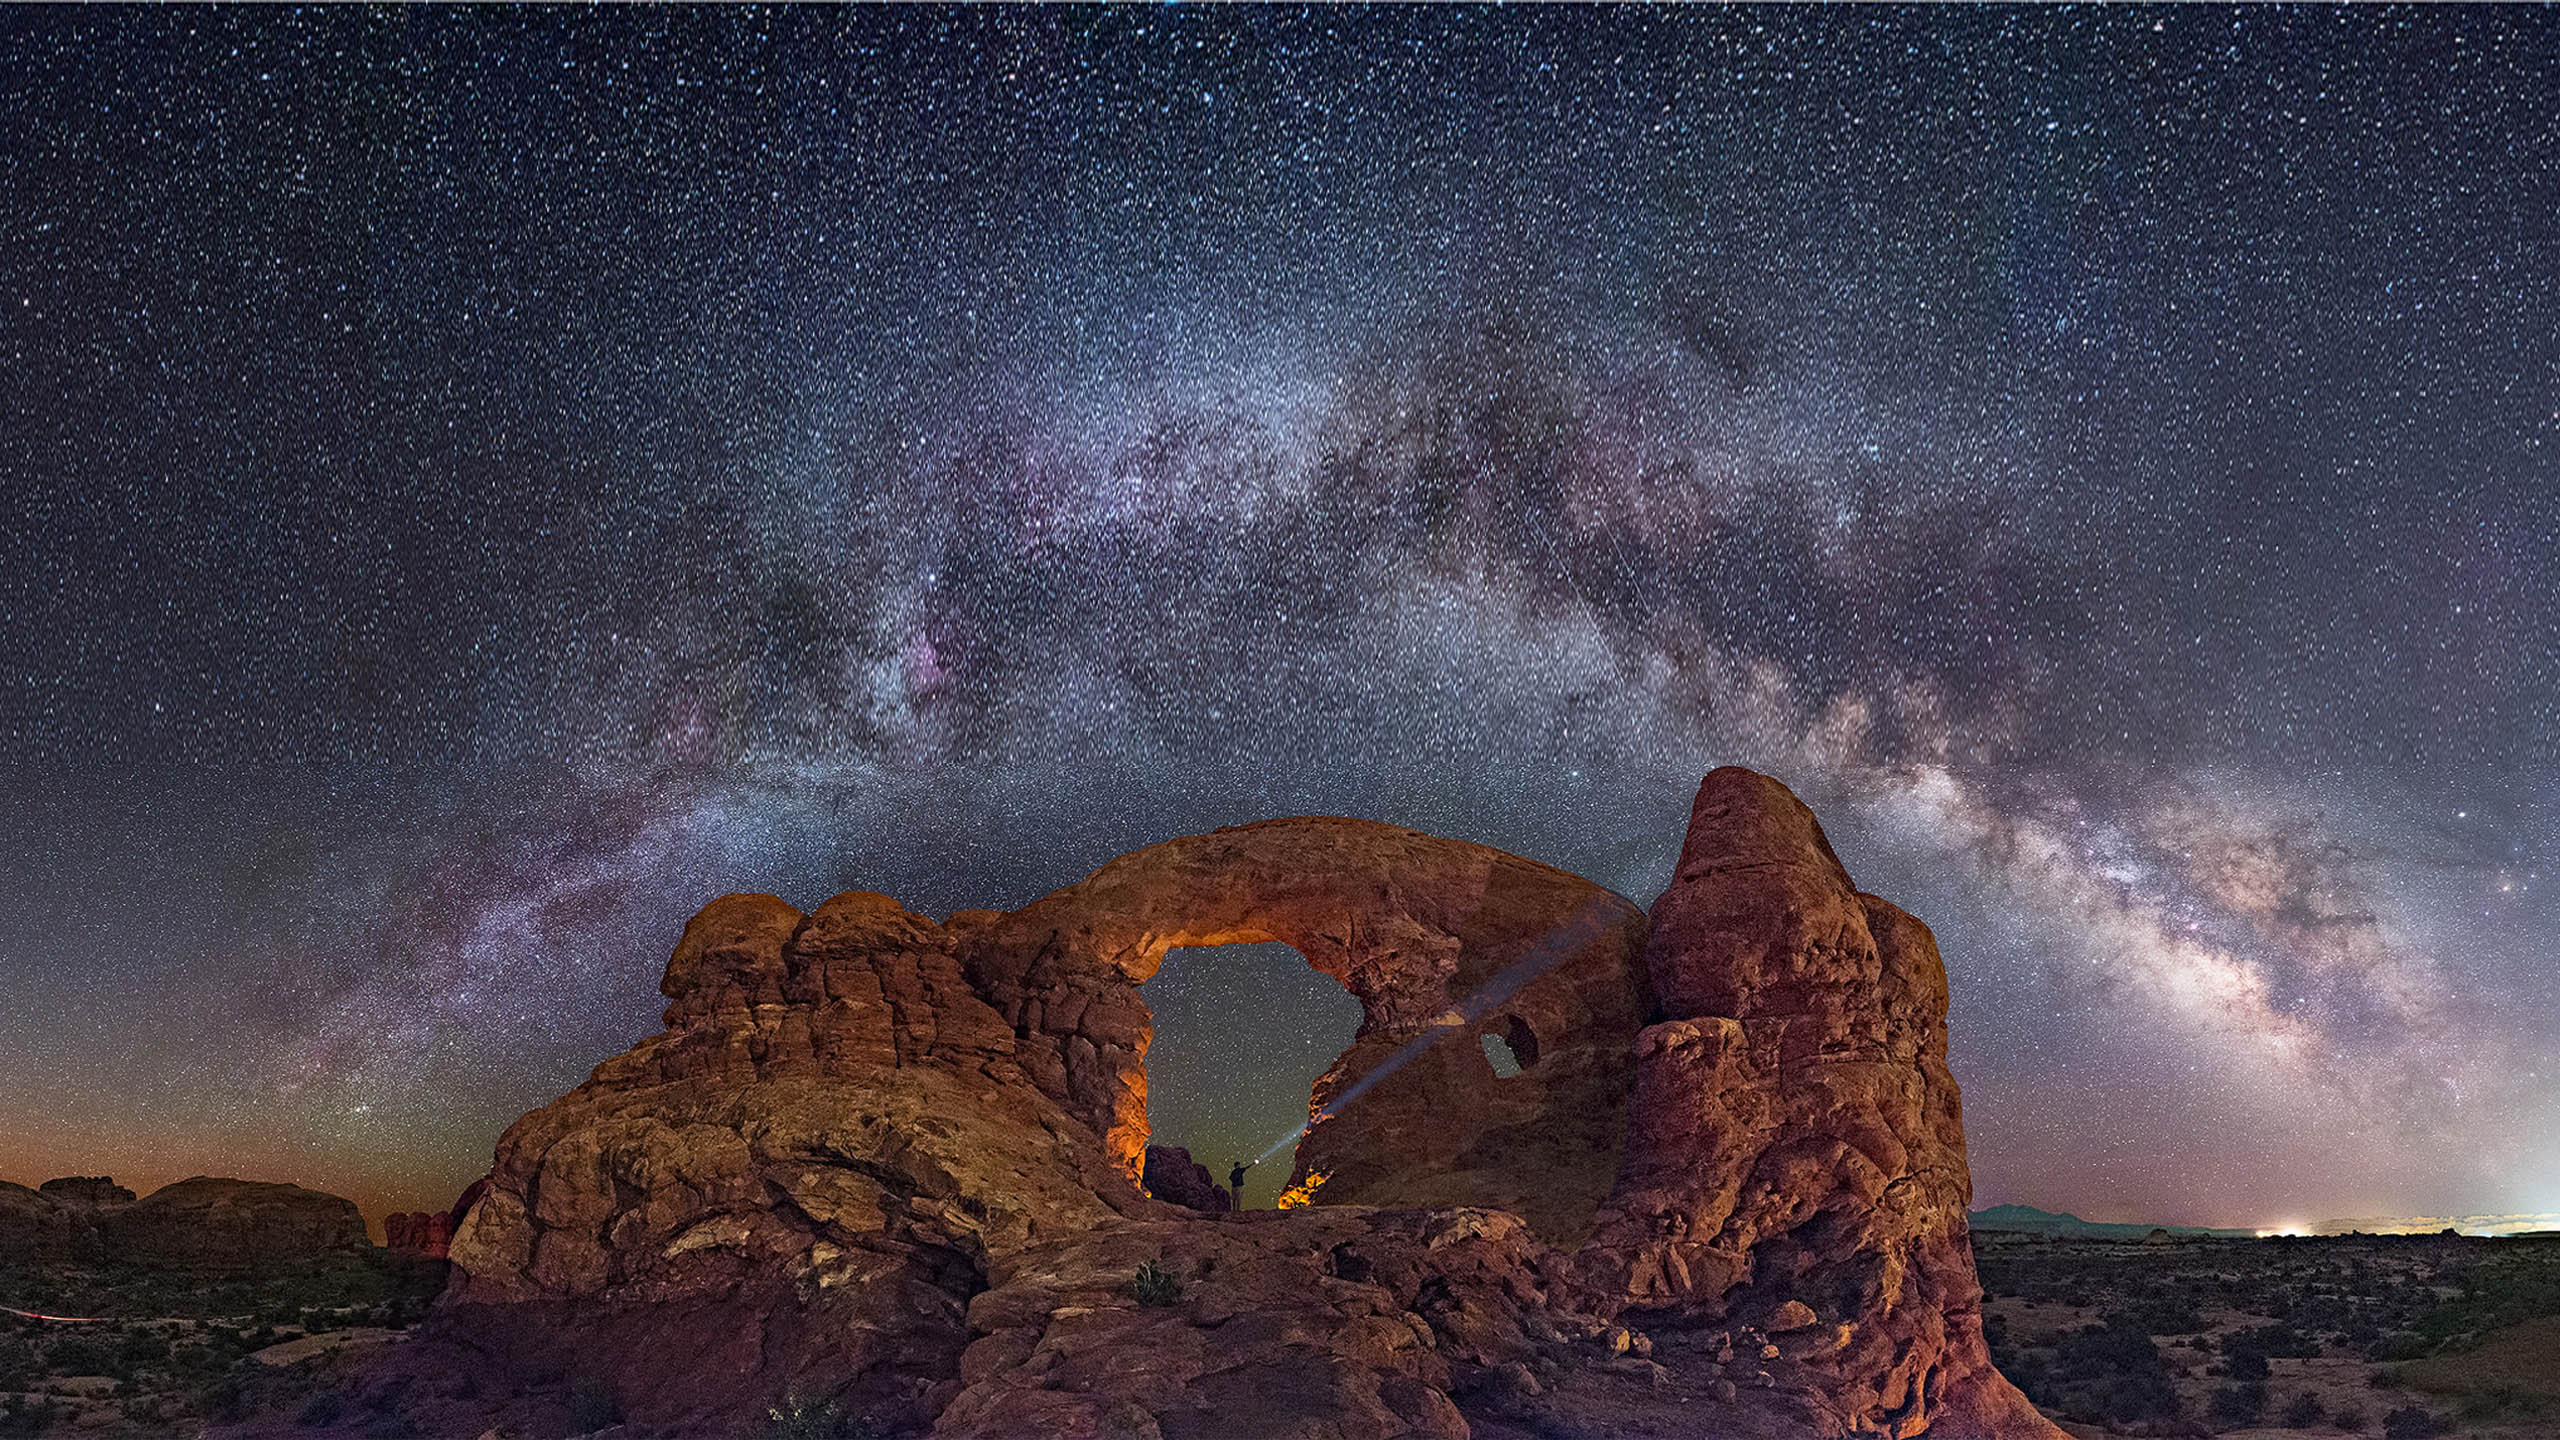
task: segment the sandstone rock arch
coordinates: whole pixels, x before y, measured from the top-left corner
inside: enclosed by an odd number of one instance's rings
[[[1945,1065],[1947,984],[1927,927],[1853,885],[1808,809],[1770,778],[1728,768],[1705,777],[1673,882],[1647,916],[1590,881],[1484,847],[1357,819],[1281,819],[1162,842],[1013,912],[965,911],[940,924],[876,893],[846,892],[805,913],[773,895],[714,900],[689,923],[663,979],[666,1028],[511,1127],[450,1248],[459,1275],[416,1342],[381,1359],[364,1401],[435,1433],[477,1433],[495,1420],[560,1433],[567,1376],[607,1385],[638,1438],[760,1434],[776,1401],[815,1394],[899,1436],[1220,1438],[1250,1416],[1273,1432],[1374,1440],[1498,1433],[1543,1402],[1588,1423],[1655,1422],[1673,1405],[1735,1439],[2061,1440],[1988,1362],[1964,1222],[1969,1189],[1957,1092]],[[1361,999],[1364,1026],[1313,1097],[1337,1096],[1471,997],[1501,996],[1466,1028],[1501,1035],[1525,1067],[1497,1084],[1481,1047],[1452,1033],[1301,1143],[1300,1166],[1333,1174],[1312,1209],[1209,1216],[1141,1192],[1149,1012],[1138,991],[1171,946],[1285,943]],[[1559,930],[1574,942],[1516,992],[1496,982]],[[1132,1288],[1143,1268],[1174,1289],[1173,1303],[1147,1303]]]
[[[1634,905],[1581,877],[1483,846],[1366,820],[1300,816],[1165,841],[1114,859],[1084,880],[1011,913],[961,911],[948,922],[969,981],[1016,1030],[1016,1058],[1046,1091],[1095,1128],[1111,1161],[1135,1181],[1147,1139],[1145,1058],[1152,1018],[1138,990],[1173,948],[1278,941],[1345,985],[1364,1009],[1358,1037],[1318,1084],[1311,1106],[1327,1104],[1588,908],[1602,918],[1582,942],[1467,1029],[1523,1038],[1533,1063],[1498,1087],[1481,1048],[1458,1036],[1429,1048],[1301,1142],[1296,1180],[1321,1171],[1328,1202],[1420,1206],[1488,1205],[1517,1211],[1550,1242],[1578,1240],[1608,1190],[1622,1143],[1634,1037],[1655,1008],[1641,958],[1646,918]]]

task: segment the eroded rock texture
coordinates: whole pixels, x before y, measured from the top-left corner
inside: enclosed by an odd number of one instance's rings
[[[1639,957],[1645,918],[1633,905],[1580,877],[1489,848],[1366,821],[1302,818],[1267,821],[1164,842],[1113,860],[1084,881],[1010,914],[967,911],[953,917],[970,977],[1021,1037],[1020,1062],[1045,1091],[1101,1135],[1111,1161],[1135,1179],[1146,1136],[1144,1056],[1152,1021],[1137,988],[1156,973],[1168,948],[1280,941],[1344,984],[1364,1008],[1357,1039],[1317,1085],[1311,1104],[1322,1108],[1417,1034],[1455,1018],[1456,1007],[1578,916],[1589,937],[1465,1030],[1495,1033],[1536,1058],[1514,1079],[1497,1080],[1480,1044],[1440,1044],[1360,1097],[1360,1113],[1316,1128],[1299,1146],[1297,1179],[1325,1172],[1328,1202],[1500,1207],[1517,1211],[1550,1240],[1578,1239],[1608,1188],[1622,1138],[1628,1047],[1654,1004]]]
[[[1645,959],[1665,1017],[1638,1036],[1628,1144],[1613,1193],[1581,1258],[1583,1270],[1638,1323],[1694,1325],[1746,1321],[1801,1335],[1818,1320],[1829,1327],[1795,1345],[1823,1379],[1820,1405],[1844,1428],[1908,1437],[1955,1420],[1989,1433],[2048,1434],[2049,1428],[1990,1365],[1979,1330],[1979,1293],[1965,1229],[1970,1192],[1957,1087],[1945,1064],[1948,985],[1928,927],[1883,900],[1857,892],[1810,811],[1774,779],[1728,767],[1702,783],[1673,883],[1655,905]]]
[[[1017,912],[961,912],[944,925],[856,891],[805,914],[773,896],[727,896],[690,923],[665,973],[666,1029],[511,1128],[450,1246],[458,1279],[420,1334],[357,1376],[359,1410],[431,1433],[472,1433],[494,1420],[555,1433],[602,1408],[638,1435],[762,1434],[774,1406],[831,1404],[883,1433],[961,1437],[1511,1437],[1576,1425],[1592,1433],[2057,1437],[1984,1361],[1962,1221],[1967,1188],[1955,1091],[1943,1065],[1946,990],[1926,928],[1851,888],[1808,813],[1772,780],[1719,770],[1702,790],[1677,880],[1653,919],[1582,879],[1485,848],[1352,819],[1277,820],[1153,845]],[[1364,1026],[1311,1102],[1340,1097],[1415,1037],[1448,1033],[1304,1140],[1300,1168],[1331,1174],[1313,1209],[1215,1214],[1165,1201],[1209,1177],[1146,1144],[1144,982],[1171,946],[1282,941],[1361,998]],[[1474,1035],[1502,1035],[1523,1069],[1497,1080]]]
[[[958,1392],[968,1300],[986,1285],[990,1264],[1036,1240],[1159,1209],[1108,1165],[1091,1134],[1052,1103],[1014,1062],[1015,1035],[962,979],[946,931],[884,896],[852,891],[805,915],[773,896],[732,896],[709,905],[687,928],[664,978],[667,1031],[600,1066],[587,1084],[521,1120],[501,1138],[489,1184],[452,1239],[454,1336],[500,1360],[521,1380],[602,1386],[634,1422],[711,1434],[805,1390],[909,1429],[925,1426]]]

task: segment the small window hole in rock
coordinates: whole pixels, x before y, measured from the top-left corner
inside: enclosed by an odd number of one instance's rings
[[[1497,1078],[1504,1079],[1514,1078],[1536,1063],[1539,1053],[1535,1034],[1523,1020],[1516,1016],[1499,1017],[1499,1028],[1481,1033],[1478,1040]]]
[[[1183,1147],[1223,1188],[1235,1162],[1251,1160],[1306,1120],[1314,1085],[1357,1036],[1362,1005],[1342,984],[1283,943],[1260,943],[1172,949],[1140,992],[1154,1014],[1154,1035],[1146,1056],[1149,1144]],[[1295,1160],[1294,1143],[1247,1171],[1244,1207],[1267,1210],[1288,1186]]]

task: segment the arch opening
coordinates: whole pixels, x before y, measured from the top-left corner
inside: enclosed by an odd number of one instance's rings
[[[1153,1016],[1153,1034],[1144,1058],[1147,1144],[1183,1147],[1223,1188],[1236,1162],[1251,1160],[1306,1120],[1315,1083],[1351,1044],[1362,1022],[1362,1005],[1338,979],[1316,968],[1288,944],[1268,942],[1168,949],[1159,970],[1139,989]],[[1249,1170],[1241,1202],[1247,1208],[1269,1208],[1289,1183],[1297,1146],[1293,1143]]]
[[[1535,1066],[1540,1055],[1536,1034],[1522,1017],[1515,1015],[1496,1017],[1494,1026],[1479,1034],[1479,1042],[1498,1079],[1510,1079]]]

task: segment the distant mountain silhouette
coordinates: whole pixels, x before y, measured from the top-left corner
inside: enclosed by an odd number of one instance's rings
[[[2021,1205],[1999,1205],[1969,1213],[1970,1228],[1979,1231],[2000,1231],[2063,1235],[2074,1237],[2143,1240],[2157,1228],[2178,1237],[2253,1238],[2257,1232],[2246,1229],[2227,1229],[2086,1221],[2068,1213],[2056,1213]]]

